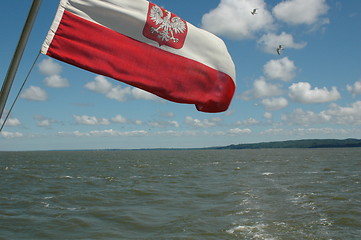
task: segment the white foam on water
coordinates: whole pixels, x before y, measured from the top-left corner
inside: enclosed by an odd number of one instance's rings
[[[255,225],[247,226],[249,225],[242,225],[236,226],[228,230],[226,230],[227,233],[237,235],[242,235],[242,237],[249,237],[252,239],[272,240],[276,239],[275,238],[270,236],[267,234],[266,229],[268,226],[268,225],[261,223],[256,222]]]
[[[67,176],[60,176],[60,178],[65,179],[72,179],[74,177],[70,176],[66,175]]]
[[[273,173],[271,172],[264,172],[266,173],[262,173],[262,175],[266,176],[273,175]]]
[[[44,206],[45,208],[49,208],[50,204],[45,202],[41,202]]]

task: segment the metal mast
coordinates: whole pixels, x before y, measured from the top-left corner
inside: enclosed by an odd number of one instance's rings
[[[0,117],[2,116],[6,103],[8,97],[19,65],[25,48],[29,37],[39,9],[41,4],[42,0],[33,0],[33,2],[26,21],[16,49],[12,60],[10,65],[0,93]]]

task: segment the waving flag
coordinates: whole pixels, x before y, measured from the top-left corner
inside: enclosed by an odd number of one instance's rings
[[[170,12],[154,4],[144,0],[61,0],[55,18],[42,47],[42,53],[57,59],[92,72],[112,78],[149,92],[168,100],[180,103],[195,104],[199,111],[208,112],[221,112],[227,110],[234,94],[235,88],[235,67],[223,41],[214,35],[196,27]]]

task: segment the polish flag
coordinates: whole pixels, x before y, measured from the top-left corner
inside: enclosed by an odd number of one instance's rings
[[[223,41],[211,33],[196,27],[182,19],[173,13],[145,0],[61,0],[54,20],[42,47],[42,53],[54,58],[89,71],[109,77],[149,92],[168,100],[179,103],[195,104],[199,111],[208,112],[221,112],[227,110],[234,94],[235,88],[235,69],[234,64]]]

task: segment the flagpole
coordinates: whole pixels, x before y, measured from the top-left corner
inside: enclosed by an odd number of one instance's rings
[[[39,9],[41,4],[42,0],[33,0],[33,2],[26,21],[16,49],[13,58],[11,62],[5,79],[0,93],[0,117],[2,116],[6,103],[8,97],[19,65],[25,48],[29,37]]]

